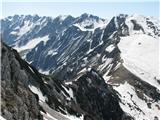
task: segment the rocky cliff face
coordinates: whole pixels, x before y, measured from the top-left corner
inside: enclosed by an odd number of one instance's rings
[[[113,90],[112,86],[108,85],[104,82],[104,80],[96,71],[92,69],[78,79],[77,81],[73,82],[72,86],[78,86],[75,88],[73,87],[73,90],[77,92],[73,93],[75,94],[76,100],[80,107],[85,113],[86,114],[85,119],[88,120],[131,120],[132,118],[126,115],[122,110],[119,105],[118,101],[120,100],[115,90]]]
[[[112,88],[111,86],[106,84],[101,76],[94,70],[90,70],[83,75],[78,79],[74,81],[69,84],[64,84],[64,83],[49,76],[43,75],[37,72],[37,70],[35,69],[26,62],[20,58],[19,54],[13,49],[2,43],[1,45],[2,49],[2,53],[1,57],[2,62],[1,66],[2,76],[1,82],[2,90],[2,97],[1,104],[2,116],[8,120],[37,120],[46,119],[53,120],[53,118],[60,120],[68,120],[72,119],[68,116],[73,116],[77,119],[92,120],[110,120],[108,119],[117,120],[126,120],[133,119],[125,114],[119,105],[119,99],[116,92]],[[51,114],[50,116],[47,114]]]
[[[29,67],[26,62],[20,59],[20,57],[16,51],[7,46],[2,43],[1,46],[2,50],[1,59],[1,84],[1,106],[2,116],[8,120],[34,120],[32,119],[38,120],[42,120],[43,118],[41,114],[40,113],[40,107],[38,103],[38,99],[35,94],[32,93],[28,88],[28,84],[31,79],[34,79],[34,76],[32,76],[28,67]],[[27,64],[27,68],[26,66]]]

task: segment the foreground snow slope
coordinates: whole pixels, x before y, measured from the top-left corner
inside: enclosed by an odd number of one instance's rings
[[[122,84],[118,87],[114,87],[114,89],[118,91],[121,97],[122,104],[121,102],[120,104],[121,106],[124,111],[133,116],[137,120],[155,120],[156,117],[160,118],[160,110],[158,108],[159,103],[160,105],[160,101],[158,102],[154,102],[154,100],[145,95],[144,94],[144,99],[146,100],[142,100],[142,99],[138,97],[137,93],[134,91],[136,91],[135,88],[126,82],[123,84]],[[151,102],[151,107],[149,108],[148,106]]]
[[[111,85],[115,87],[114,88],[119,94],[119,96],[121,100],[120,105],[125,112],[129,114],[135,118],[135,120],[156,120],[160,118],[160,94],[157,90],[156,88],[144,81],[137,77],[129,71],[121,64],[119,68],[116,71],[115,70],[110,78],[110,80],[106,83],[113,84]]]
[[[134,74],[139,77],[143,80],[156,87],[160,90],[160,85],[157,80],[159,74],[158,71],[159,63],[158,59],[159,53],[158,49],[159,39],[153,37],[145,34],[136,34],[125,37],[121,37],[120,44],[119,42],[118,46],[120,49],[122,58],[124,63],[123,63],[126,68]]]

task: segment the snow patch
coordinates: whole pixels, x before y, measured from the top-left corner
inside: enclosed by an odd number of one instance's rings
[[[33,93],[37,94],[39,98],[39,103],[41,101],[45,102],[47,99],[42,93],[40,89],[32,85],[30,85],[28,86]]]
[[[45,71],[41,69],[38,70],[38,71],[43,74],[48,75],[49,75],[50,70],[47,70]]]
[[[48,113],[45,113],[41,111],[39,112],[43,115],[43,119],[46,120],[58,120],[52,116]]]
[[[110,53],[111,52],[115,49],[115,45],[112,44],[108,46],[105,50]]]
[[[18,33],[16,34],[19,36],[21,36],[30,31],[33,26],[33,23],[30,23],[30,21],[24,21],[24,25],[20,28]]]
[[[17,45],[13,48],[16,49],[18,52],[29,49],[29,50],[33,48],[37,45],[42,41],[43,41],[45,45],[46,43],[49,39],[49,35],[45,35],[47,36],[35,38],[31,40],[29,40],[29,41],[26,45],[18,47],[20,46]]]
[[[17,31],[14,31],[10,32],[10,34],[15,35],[17,35]]]
[[[84,120],[84,115],[83,115],[79,117],[78,117],[71,115],[66,115],[64,116],[70,120]]]
[[[107,84],[108,79],[109,81],[111,77],[110,75],[109,77],[107,73],[107,75],[105,74],[104,73],[103,78]]]
[[[73,96],[73,91],[70,87],[69,90],[64,86],[62,84],[62,86],[69,95],[71,97],[67,99],[71,100],[69,99],[72,98],[73,100],[74,94]]]
[[[53,56],[58,54],[58,52],[54,50],[49,50],[47,54],[48,55],[52,55]]]
[[[117,16],[116,18],[115,16],[114,21],[116,28],[120,27],[119,26],[117,20]]]
[[[13,29],[16,30],[20,29],[20,26],[18,26]]]
[[[29,69],[34,73],[33,69],[29,66]]]
[[[6,120],[4,117],[0,116],[0,120]]]
[[[108,65],[112,63],[113,59],[114,58],[105,58],[105,56],[103,56],[102,59],[103,64],[102,64],[97,68],[101,71],[107,67]]]
[[[72,85],[72,82],[65,82],[66,85]]]
[[[108,75],[113,65],[114,64],[110,64],[107,66],[107,70],[103,76],[103,77],[106,81],[108,79]]]
[[[80,74],[86,73],[84,72],[88,71],[87,68],[84,68],[78,72],[78,76]]]

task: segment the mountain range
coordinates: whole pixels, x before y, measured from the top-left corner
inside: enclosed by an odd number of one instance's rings
[[[128,15],[122,14],[115,16],[109,20],[85,13],[76,18],[69,15],[65,16],[61,15],[55,18],[47,17],[41,17],[37,15],[21,15],[10,16],[1,20],[1,32],[3,41],[2,46],[2,92],[8,93],[6,87],[15,100],[9,107],[6,103],[2,108],[2,112],[7,119],[24,119],[18,117],[27,116],[26,120],[31,119],[53,119],[47,117],[51,116],[55,119],[71,119],[71,117],[76,116],[74,119],[95,120],[107,120],[111,119],[116,120],[132,119],[139,120],[156,120],[160,119],[160,86],[159,63],[158,59],[159,53],[158,49],[160,33],[159,21],[154,18],[136,14],[132,15]],[[28,95],[32,96],[36,110],[36,112],[32,115],[26,106],[32,106],[32,104],[28,104],[23,95],[17,93],[17,91],[24,92]],[[12,105],[18,106],[17,100],[26,103],[20,109],[27,108],[20,115],[16,107],[12,110],[10,109]],[[6,94],[2,95],[2,101],[8,103],[12,99]],[[19,51],[19,56],[15,50]],[[37,98],[40,99],[37,103]]]

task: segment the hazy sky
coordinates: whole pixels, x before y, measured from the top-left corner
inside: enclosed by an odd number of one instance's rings
[[[137,1],[139,0],[133,0],[137,2],[133,2],[125,2],[124,0],[120,2],[116,2],[119,0],[114,0],[107,2],[103,2],[106,0],[88,0],[88,2],[84,1],[86,0],[81,0],[86,2],[78,2],[79,0],[69,0],[69,2],[62,2],[65,0],[59,0],[59,2],[55,2],[56,0],[47,0],[43,1],[37,0],[33,0],[30,2],[32,0],[22,0],[19,2],[17,2],[21,0],[12,0],[3,0],[2,7],[2,16],[4,17],[16,14],[20,14],[18,15],[25,14],[23,15],[29,14],[34,15],[32,14],[37,14],[41,16],[51,16],[55,17],[61,14],[62,15],[67,15],[69,14],[76,17],[83,13],[89,13],[95,15],[97,15],[104,18],[109,18],[115,15],[117,15],[121,13],[128,14],[133,14],[135,13],[144,15],[149,16],[153,16],[159,18],[159,12],[158,14],[159,8],[159,2],[157,1],[148,1],[150,0],[138,2]],[[25,2],[28,1],[30,1],[29,2]]]

